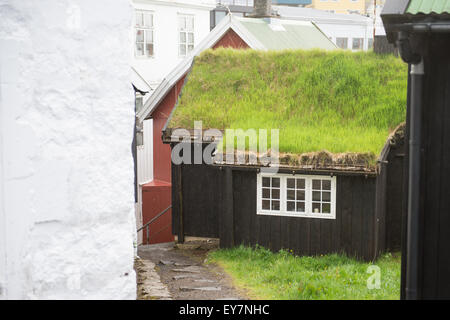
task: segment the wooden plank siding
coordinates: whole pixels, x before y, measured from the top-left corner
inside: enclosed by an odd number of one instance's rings
[[[450,59],[448,53],[450,49],[450,43],[448,35],[437,35],[429,34],[425,42],[419,42],[424,61],[425,73],[424,77],[422,119],[420,186],[420,225],[419,236],[418,299],[450,299],[450,251],[448,247],[450,240],[450,185],[449,181],[450,173],[450,164],[448,160],[450,156]],[[403,216],[402,223],[402,264],[401,299],[406,299],[407,241],[407,212],[408,162],[409,145],[405,144],[405,157],[403,169],[403,191],[404,195],[402,203]],[[408,82],[408,100],[406,134],[406,141],[408,141],[410,121],[410,106],[411,78],[409,75]]]
[[[385,234],[386,238],[385,242],[387,251],[401,251],[402,234],[401,230],[402,226],[402,213],[404,212],[406,204],[402,201],[403,195],[408,193],[404,191],[403,181],[405,172],[403,171],[405,156],[405,144],[403,140],[399,144],[392,146],[387,158],[388,163],[387,168],[386,184],[385,188],[386,192],[385,208],[386,212],[386,227]]]
[[[424,59],[425,67],[422,124],[422,131],[421,188],[420,210],[421,218],[420,244],[419,253],[420,260],[419,271],[419,294],[421,299],[450,299],[450,251],[448,245],[450,241],[450,187],[449,183],[450,171],[449,159],[450,153],[450,77],[450,59],[448,55],[450,48],[450,42],[447,37],[430,36],[427,51]]]

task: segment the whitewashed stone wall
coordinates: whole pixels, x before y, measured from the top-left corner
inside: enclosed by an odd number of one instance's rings
[[[19,0],[0,0],[0,284],[0,297],[11,299],[72,299],[134,299],[136,290],[135,274],[133,270],[135,223],[134,218],[133,163],[131,149],[134,119],[134,96],[130,81],[130,48],[132,44],[131,21],[133,12],[129,0]]]

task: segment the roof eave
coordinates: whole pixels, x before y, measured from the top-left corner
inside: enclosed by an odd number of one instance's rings
[[[369,177],[376,177],[378,174],[377,170],[373,168],[342,167],[328,167],[306,166],[289,166],[285,165],[273,166],[249,165],[235,164],[218,163],[214,163],[210,166],[217,167],[229,167],[233,168],[237,170],[248,170],[261,171],[262,168],[268,169],[272,172],[275,168],[279,173],[302,174],[308,174],[331,175],[356,175],[360,176],[363,175]]]

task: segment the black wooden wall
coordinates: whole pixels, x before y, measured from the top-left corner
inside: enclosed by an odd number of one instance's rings
[[[404,164],[406,154],[405,145],[405,141],[403,140],[398,142],[395,146],[392,146],[387,158],[388,163],[386,167],[387,173],[385,191],[386,189],[386,214],[385,221],[386,225],[385,236],[385,250],[390,251],[401,251],[402,235],[402,215],[406,208],[407,203],[403,201],[404,197],[407,193],[404,189],[403,180],[404,182],[404,176],[408,174]]]
[[[450,39],[449,35],[435,36],[430,35],[427,39],[428,43],[425,54],[425,69],[422,123],[422,145],[423,149],[421,166],[421,232],[419,240],[421,245],[420,251],[421,263],[419,267],[419,294],[421,298],[426,299],[445,298],[450,300],[450,159]]]
[[[173,234],[179,234],[180,230],[180,204],[182,205],[184,235],[189,236],[219,238],[219,215],[222,210],[221,206],[222,184],[223,173],[216,168],[205,164],[200,165],[172,165],[172,230]],[[182,191],[181,195],[182,199],[182,203],[180,203],[180,192],[179,184],[181,172],[181,177]]]

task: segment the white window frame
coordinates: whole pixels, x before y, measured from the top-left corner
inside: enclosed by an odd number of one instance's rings
[[[179,57],[185,57],[194,49],[195,45],[195,15],[191,14],[178,13],[178,52]],[[191,18],[192,20],[192,26],[188,26],[188,23],[186,23],[186,27],[184,30],[181,25],[180,27],[180,22],[181,18]],[[185,35],[185,41],[184,44],[181,40],[181,34],[184,33]],[[184,46],[185,50],[185,54],[182,54],[181,50],[181,46]],[[192,34],[192,37],[193,41],[189,43],[189,34]],[[189,51],[189,46],[193,46],[192,47]],[[189,28],[192,27],[192,29]]]
[[[136,9],[134,19],[135,19],[134,38],[134,53],[136,58],[143,58],[141,59],[154,58],[155,56],[155,32],[154,27],[155,23],[154,18],[154,12],[147,10]],[[150,15],[151,17],[151,26],[142,25],[138,25],[137,20],[137,14]],[[145,54],[140,55],[138,54],[137,45],[137,30],[142,30],[144,34],[143,37],[144,41],[142,42],[143,46],[143,53]],[[153,46],[153,51],[151,55],[146,54],[147,49],[146,48],[147,43],[151,43]],[[152,32],[152,42],[147,42],[147,37],[146,32]]]
[[[316,218],[325,219],[336,219],[336,176],[314,175],[294,174],[281,174],[259,173],[257,175],[257,214],[260,215],[280,216],[295,217]],[[312,179],[330,180],[331,184],[331,191],[330,213],[312,213]],[[305,179],[305,212],[293,212],[287,211],[287,178]],[[262,209],[262,177],[267,177],[280,178],[280,210],[268,210]]]

